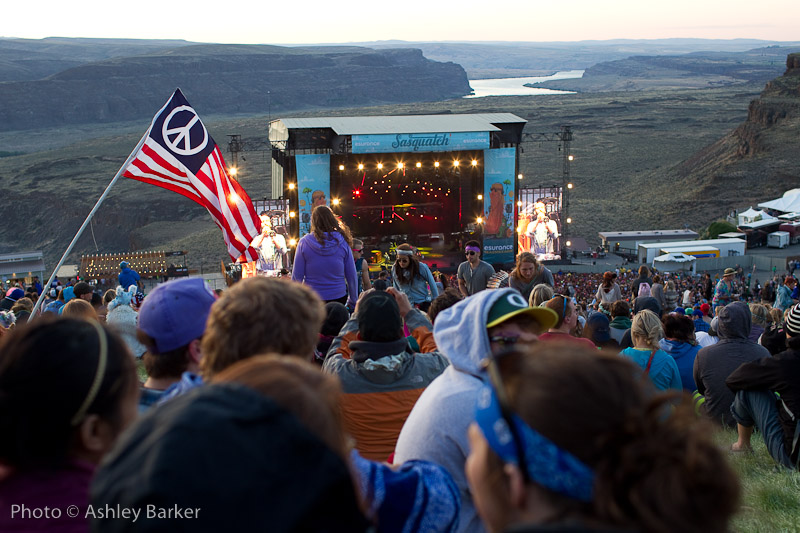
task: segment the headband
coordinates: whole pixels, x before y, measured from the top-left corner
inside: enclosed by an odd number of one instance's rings
[[[594,475],[591,469],[568,451],[564,450],[529,426],[517,414],[512,414],[510,418],[520,439],[528,474],[531,480],[553,491],[576,500],[587,502],[592,501]],[[476,421],[491,448],[503,462],[520,466],[516,448],[511,430],[502,414],[500,404],[495,391],[489,386],[484,386],[479,394],[476,411]]]
[[[410,250],[397,250],[396,252],[398,256],[413,256],[414,254],[414,252]]]
[[[99,323],[92,321],[92,324],[97,332],[99,341],[99,350],[98,363],[94,378],[86,397],[78,410],[71,420],[71,425],[75,426],[82,422],[86,415],[87,410],[95,400],[102,382],[107,364],[108,349],[106,336],[102,328]]]
[[[480,253],[480,248],[473,246],[467,246],[466,248],[465,246],[465,251],[473,251],[477,253]]]

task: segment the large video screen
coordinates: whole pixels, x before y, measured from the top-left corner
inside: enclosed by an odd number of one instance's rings
[[[537,188],[524,188],[519,190],[518,232],[518,252],[530,251],[540,260],[552,260],[561,258],[561,244],[560,239],[561,233],[562,187],[541,187]]]

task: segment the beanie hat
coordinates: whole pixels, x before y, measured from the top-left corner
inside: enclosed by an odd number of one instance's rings
[[[796,336],[800,335],[800,304],[796,304],[791,308],[789,312],[786,316],[784,327],[790,336]]]
[[[692,316],[693,312],[693,308],[691,307],[686,307],[684,311],[684,314],[687,316]]]
[[[704,303],[700,305],[700,309],[703,313],[704,315],[709,316],[710,306],[708,303]]]
[[[643,310],[649,310],[655,313],[659,318],[662,312],[660,304],[656,298],[649,296],[640,297],[634,299],[633,303],[634,310],[633,308],[634,314],[636,314]]]
[[[679,315],[685,315],[685,309],[680,307],[677,307],[673,312]]]
[[[180,348],[201,337],[205,331],[206,324],[212,305],[216,300],[216,295],[204,280],[199,278],[186,278],[166,282],[156,287],[142,302],[138,318],[138,329],[155,340],[155,347],[159,354]]]
[[[6,298],[15,302],[24,297],[24,292],[21,288],[15,287],[11,287],[6,293]]]
[[[383,291],[374,291],[363,297],[358,304],[357,318],[360,340],[372,342],[392,342],[403,338],[403,320],[400,315],[399,308],[393,295]]]

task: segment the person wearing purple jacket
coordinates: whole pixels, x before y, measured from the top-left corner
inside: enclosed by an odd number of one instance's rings
[[[320,205],[312,212],[310,233],[300,239],[295,255],[292,276],[292,280],[306,284],[314,290],[326,302],[337,302],[354,306],[358,298],[358,288],[354,261],[352,253],[352,240],[349,229],[336,216],[328,206]]]

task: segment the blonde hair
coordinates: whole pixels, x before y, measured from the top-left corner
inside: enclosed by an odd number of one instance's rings
[[[631,328],[631,333],[632,339],[636,337],[645,342],[650,349],[659,349],[659,342],[663,335],[663,330],[661,321],[655,313],[649,310],[642,310],[634,316]]]
[[[756,303],[750,303],[749,306],[752,317],[752,322],[762,327],[766,327],[768,320],[768,312],[766,306]]]
[[[63,308],[62,315],[68,317],[90,319],[98,320],[98,316],[93,306],[86,301],[78,298],[74,298],[67,303]]]
[[[551,286],[542,283],[535,286],[532,290],[529,297],[529,306],[534,307],[539,306],[543,303],[553,298],[554,294],[554,290]]]

